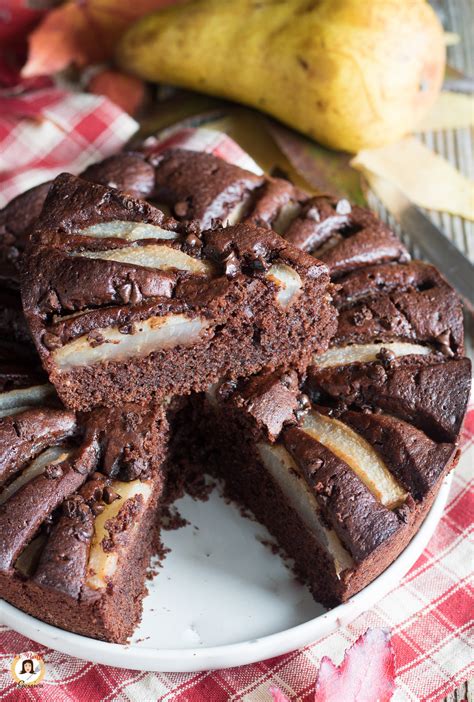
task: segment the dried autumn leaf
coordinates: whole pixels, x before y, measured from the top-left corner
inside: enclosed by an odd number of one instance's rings
[[[416,131],[434,131],[448,129],[453,129],[474,126],[474,96],[447,91],[443,91],[439,95],[432,109],[416,127]]]
[[[406,138],[394,144],[376,149],[362,151],[351,161],[351,165],[369,176],[373,174],[390,182],[400,190],[415,204],[428,209],[444,211],[474,220],[474,183],[464,176],[444,158],[436,154],[415,138]]]
[[[20,81],[20,70],[26,59],[27,51],[27,35],[45,14],[45,9],[34,9],[29,6],[28,0],[11,0],[2,11],[2,5],[0,1],[0,86],[9,88],[18,85]]]
[[[7,46],[15,46],[19,43],[23,42],[26,35],[38,22],[45,13],[45,8],[37,9],[30,7],[26,0],[14,0],[9,2],[2,13],[0,21],[0,41],[2,49]]]
[[[334,702],[338,700],[346,702],[390,702],[395,688],[395,669],[394,656],[390,641],[389,633],[382,629],[369,629],[347,650],[340,666],[335,666],[327,656],[322,659],[316,683],[314,702]]]
[[[278,146],[296,171],[317,191],[338,197],[345,197],[357,204],[366,205],[365,198],[362,191],[360,177],[350,166],[350,156],[346,153],[330,150],[291,130],[268,120],[268,128]]]
[[[63,69],[72,63],[79,67],[105,59],[106,50],[99,38],[95,26],[90,26],[90,22],[80,6],[72,3],[60,7],[50,12],[37,28],[31,34],[29,38],[29,57],[22,71],[24,77],[55,73]]]
[[[132,115],[136,114],[143,102],[145,97],[145,84],[139,79],[122,73],[117,71],[108,70],[104,70],[93,75],[87,86],[89,91],[94,94],[103,95],[108,98],[128,113]]]
[[[255,111],[243,108],[228,108],[227,113],[223,117],[206,123],[207,128],[223,132],[237,142],[241,148],[253,158],[266,173],[273,175],[279,175],[287,178],[298,187],[308,191],[312,190],[311,183],[305,179],[302,173],[297,170],[280,147],[268,127],[268,119]]]
[[[290,702],[289,698],[285,695],[283,693],[280,689],[274,686],[269,687],[269,691],[272,697],[273,702]]]
[[[175,3],[180,0],[135,0],[131,3],[124,3],[119,0],[71,0],[47,14],[45,18],[29,37],[29,58],[22,72],[25,77],[55,73],[72,64],[81,67],[103,61],[110,57],[118,39],[134,20],[152,11]]]
[[[169,128],[176,130],[182,128],[195,127],[204,125],[212,119],[222,116],[222,108],[225,102],[197,93],[177,89],[170,97],[150,105],[140,122],[140,129],[131,146],[138,146],[145,138],[156,136],[163,131]]]

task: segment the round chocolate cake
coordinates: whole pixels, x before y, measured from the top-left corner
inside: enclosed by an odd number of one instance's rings
[[[144,148],[143,152],[119,154],[87,169],[80,178],[65,174],[16,198],[0,214],[0,325],[4,340],[0,353],[0,597],[55,626],[109,641],[126,642],[139,622],[147,567],[157,549],[161,510],[187,473],[210,471],[224,479],[227,492],[253,513],[273,534],[319,602],[332,607],[359,591],[385,569],[412,539],[459,454],[458,441],[470,389],[470,361],[463,356],[462,307],[456,294],[432,265],[411,259],[400,240],[368,210],[328,197],[311,197],[283,179],[257,176],[208,154],[177,150],[160,154]]]

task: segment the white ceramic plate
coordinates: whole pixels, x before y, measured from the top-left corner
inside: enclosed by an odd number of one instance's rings
[[[315,603],[306,588],[296,582],[286,564],[261,542],[270,538],[265,529],[253,521],[242,517],[234,505],[226,503],[215,489],[207,503],[198,502],[186,497],[177,503],[180,512],[191,524],[176,531],[164,532],[164,544],[172,549],[158,575],[150,583],[141,625],[129,645],[110,644],[70,633],[46,624],[4,602],[0,602],[0,622],[42,644],[65,653],[91,661],[129,669],[186,672],[236,666],[258,661],[296,649],[329,633],[371,607],[398,583],[424,550],[442,514],[448,496],[450,481],[449,477],[444,483],[434,504],[418,533],[397,560],[372,583],[346,603],[328,611]]]

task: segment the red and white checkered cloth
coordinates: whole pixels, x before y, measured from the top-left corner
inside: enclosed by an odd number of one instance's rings
[[[16,97],[0,95],[0,208],[20,193],[38,184],[51,179],[63,171],[79,173],[90,164],[118,151],[139,127],[136,121],[107,99],[100,96],[67,92],[51,86],[43,90],[35,91]]]
[[[369,628],[390,628],[396,659],[397,687],[393,702],[439,700],[474,675],[472,640],[474,601],[472,586],[472,537],[474,510],[472,471],[474,459],[474,405],[471,405],[463,433],[461,460],[455,472],[448,504],[436,532],[425,551],[404,579],[376,606],[349,625],[302,649],[280,657],[235,669],[187,674],[146,673],[92,664],[46,648],[10,630],[4,629],[0,635],[0,700],[11,702],[22,700],[74,701],[79,700],[120,702],[158,700],[164,702],[271,702],[270,686],[278,686],[292,701],[313,702],[315,682],[321,658],[326,655],[339,664],[347,647]],[[3,134],[0,140],[10,142],[9,154],[15,154],[11,167],[15,174],[12,179],[3,174],[10,196],[44,179],[65,168],[77,172],[104,152],[100,147],[105,143],[110,154],[110,137],[119,146],[132,125],[115,111],[115,123],[104,130],[104,115],[111,107],[103,103],[98,106],[99,116],[91,114],[89,98],[84,107],[79,98],[71,97],[59,112],[63,133],[69,133],[66,127],[68,118],[74,126],[87,119],[88,154],[83,158],[75,147],[70,151],[75,155],[68,166],[65,154],[49,160],[46,137],[53,134],[53,151],[57,150],[57,132],[52,129],[37,133],[37,142],[28,160],[34,175],[16,173],[19,158],[24,165],[28,158],[14,141],[23,140],[22,125],[17,125],[10,136]],[[237,164],[258,172],[259,168],[241,148],[224,135],[208,130],[187,130],[167,135],[164,144],[209,151]],[[9,671],[14,655],[30,650],[41,655],[46,665],[46,673],[41,686],[19,691],[12,681]],[[164,146],[151,139],[146,148],[156,154]],[[101,131],[100,138],[91,139],[90,127],[95,121]],[[6,168],[7,155],[1,148],[2,169]],[[33,131],[27,137],[36,140]]]

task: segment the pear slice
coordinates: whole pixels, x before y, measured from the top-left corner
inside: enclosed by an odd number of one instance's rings
[[[6,417],[10,417],[21,413],[31,408],[31,406],[26,405],[24,406],[18,406],[14,408],[2,410],[0,410],[0,419]]]
[[[210,406],[214,408],[218,407],[217,391],[218,391],[220,385],[220,381],[210,384],[205,391],[205,395],[206,399]]]
[[[109,537],[107,522],[116,518],[123,505],[129,500],[140,494],[143,498],[142,507],[143,512],[152,493],[151,481],[134,480],[130,482],[112,481],[111,488],[121,497],[105,507],[104,511],[95,518],[94,525],[94,534],[92,539],[87,570],[86,585],[90,588],[96,590],[106,588],[108,583],[115,573],[122,549],[118,548],[112,551],[104,551],[102,542]],[[134,520],[127,528],[129,535],[140,528],[140,523],[137,515]]]
[[[35,571],[39,561],[40,557],[48,538],[47,534],[43,531],[28,544],[17,559],[14,565],[15,569],[22,575],[25,577],[30,577]]]
[[[174,240],[178,238],[178,234],[173,231],[166,230],[156,225],[146,223],[117,220],[99,223],[75,232],[76,234],[100,239],[107,238],[118,238],[130,241],[149,239]]]
[[[14,389],[7,392],[0,393],[0,417],[12,414],[11,410],[15,410],[18,408],[23,408],[40,405],[50,396],[54,393],[54,387],[49,384],[43,384],[41,385],[36,385],[24,388]]]
[[[369,443],[352,429],[339,420],[325,416],[313,410],[305,417],[301,428],[350,466],[378,501],[388,508],[392,509],[399,506],[406,500],[407,494],[395,479],[383,461]]]
[[[428,355],[433,352],[430,347],[417,344],[398,342],[391,343],[358,344],[331,348],[324,353],[318,356],[313,356],[313,361],[318,367],[323,368],[342,366],[354,363],[365,363],[374,361],[382,349],[386,349],[393,352],[397,358],[407,355]]]
[[[189,318],[181,314],[172,314],[162,317],[154,316],[134,324],[133,334],[122,334],[117,327],[109,327],[96,329],[105,341],[99,345],[94,347],[87,335],[81,336],[53,352],[53,357],[58,367],[62,369],[95,364],[100,362],[121,360],[132,356],[143,357],[155,351],[169,349],[179,346],[190,346],[200,341],[204,333],[209,328],[209,322],[199,317]]]
[[[292,222],[297,218],[301,211],[301,206],[296,202],[288,202],[282,206],[277,216],[272,224],[272,229],[280,235],[284,235]]]
[[[104,251],[87,251],[77,252],[72,255],[74,256],[111,261],[153,269],[157,269],[165,271],[174,269],[186,271],[195,274],[212,275],[213,267],[209,262],[197,259],[179,250],[163,245],[151,244],[143,246],[138,245],[117,249],[111,249]]]
[[[262,462],[276,484],[280,487],[288,502],[318,541],[333,558],[337,575],[349,568],[353,567],[353,559],[342,543],[334,530],[325,526],[321,520],[320,509],[315,496],[311,491],[298,466],[289,453],[283,446],[264,443],[258,443],[257,448]]]
[[[276,297],[278,302],[284,309],[290,306],[299,294],[302,288],[302,283],[301,278],[295,270],[286,264],[273,264],[266,273],[266,278],[276,284],[279,288]]]
[[[16,479],[4,488],[0,493],[0,505],[4,503],[9,499],[23,486],[44,472],[45,468],[50,465],[54,465],[63,462],[71,455],[71,451],[66,451],[62,446],[55,446],[49,448],[44,451],[26,467]]]
[[[250,195],[236,205],[228,214],[226,218],[223,223],[223,226],[232,226],[242,221],[242,220],[249,208],[252,199]]]

